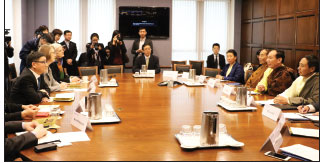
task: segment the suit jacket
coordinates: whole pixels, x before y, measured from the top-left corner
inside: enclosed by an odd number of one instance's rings
[[[210,68],[218,68],[218,64],[214,61],[214,54],[212,54],[208,56],[207,61],[207,67]],[[221,69],[223,69],[225,65],[225,57],[223,55],[219,54],[218,53],[219,57],[219,62],[218,60],[220,68]]]
[[[36,104],[40,103],[43,97],[47,97],[49,96],[45,93],[38,90],[37,82],[35,77],[33,73],[27,68],[25,68],[22,73],[17,79],[11,91],[11,96],[10,94],[11,101],[18,104],[22,104],[26,105],[29,104]],[[44,76],[42,74],[41,76],[40,89],[44,89],[46,90],[48,94],[50,94],[50,90],[44,80]]]
[[[65,73],[64,72],[64,77],[62,80],[60,77],[60,71],[57,65],[59,63],[55,61],[54,63],[53,61],[52,65],[51,63],[49,67],[50,67],[52,71],[52,75],[54,79],[58,82],[65,82],[69,83],[70,81],[69,76]]]
[[[12,133],[23,131],[22,126],[22,122],[18,121],[11,121],[9,122],[5,122],[5,144],[4,142],[5,148],[4,146],[5,154],[5,161],[12,161],[18,157],[19,156],[19,152],[23,149],[29,148],[38,144],[38,140],[34,134],[30,132],[28,132],[19,136],[16,136],[11,138],[7,138],[7,134]]]
[[[272,71],[272,73],[268,76],[267,81],[267,93],[271,96],[275,96],[283,92],[288,88],[289,88],[294,80],[294,73],[293,69],[290,68],[285,66],[280,66]]]
[[[156,74],[160,73],[159,58],[157,56],[151,55],[150,56],[149,61],[148,70],[150,70],[154,69]],[[145,65],[146,64],[145,57],[144,55],[141,56],[136,58],[135,64],[134,64],[133,68],[133,72],[139,72],[141,69],[142,65]]]
[[[133,43],[131,53],[135,55],[135,59],[137,57],[139,53],[136,53],[136,52],[139,48],[140,38],[136,39]],[[153,45],[152,40],[151,40],[147,38],[146,37],[144,44],[148,44],[152,47],[151,48],[153,52]]]
[[[26,61],[27,57],[31,51],[37,51],[39,47],[38,47],[40,39],[41,38],[37,38],[30,40],[25,43],[22,48],[19,54],[20,60],[21,58],[20,71],[20,75],[26,66]]]
[[[78,70],[78,66],[76,60],[77,55],[78,51],[77,50],[76,43],[70,41],[68,46],[65,41],[62,41],[60,44],[67,47],[65,51],[64,50],[64,54],[63,67],[68,69],[67,70],[68,74],[71,75],[77,76],[79,75]],[[67,59],[72,59],[72,66],[67,64]]]
[[[319,74],[317,73],[309,78],[306,82],[304,86],[300,92],[298,97],[289,97],[288,101],[289,100],[293,105],[302,105],[315,103],[319,103]]]
[[[264,73],[268,67],[267,64],[263,64],[265,65],[261,65],[257,70],[252,73],[252,74],[246,82],[245,87],[255,88],[261,79],[263,78],[264,74]]]
[[[47,84],[50,89],[51,92],[58,91],[60,91],[61,90],[60,85],[54,78],[52,74],[52,71],[50,67],[48,68],[48,72],[44,74],[44,80],[46,84]]]
[[[319,112],[320,110],[320,102],[316,102],[318,103],[312,103],[312,104],[314,107],[316,112]]]
[[[104,46],[102,43],[99,43],[98,46],[99,46],[103,49],[101,50],[99,50],[98,53],[97,58],[94,57],[96,57],[95,52],[95,50],[90,48],[91,43],[89,43],[86,45],[87,51],[87,60],[88,64],[86,65],[91,66],[98,66],[98,70],[103,69],[103,66],[106,62],[107,64],[106,58],[106,54]],[[80,61],[80,58],[79,59]],[[97,61],[99,62],[96,62]]]
[[[242,66],[237,62],[233,65],[233,66],[231,71],[227,77],[226,75],[227,71],[230,65],[231,64],[227,64],[224,68],[221,73],[221,76],[224,76],[224,79],[227,80],[233,81],[241,83],[244,83],[244,71]]]
[[[5,122],[10,121],[18,120],[22,120],[21,113],[22,109],[22,105],[20,104],[11,103],[7,102],[6,98],[5,100]]]

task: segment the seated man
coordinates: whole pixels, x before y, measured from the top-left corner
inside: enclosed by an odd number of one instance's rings
[[[135,63],[133,67],[133,72],[139,72],[141,69],[142,65],[146,65],[148,70],[155,70],[156,75],[157,74],[160,73],[159,59],[158,57],[151,54],[152,52],[152,50],[150,44],[144,44],[142,48],[144,52],[144,55],[137,57]]]
[[[33,52],[27,56],[27,68],[24,69],[21,75],[17,78],[10,95],[11,101],[17,104],[37,104],[41,102],[47,102],[49,98],[50,89],[49,88],[46,84],[44,80],[44,78],[42,74],[46,71],[47,67],[46,62],[46,58],[44,54],[37,52]]]
[[[11,121],[9,122],[5,122],[5,130],[4,155],[5,161],[12,161],[19,157],[19,153],[22,149],[29,148],[38,144],[38,139],[41,138],[47,134],[47,130],[45,129],[44,128],[42,124],[38,124],[37,122],[25,122],[15,121]],[[25,133],[21,135],[10,138],[7,138],[7,134],[24,131],[25,130],[30,132]]]
[[[258,83],[262,78],[264,73],[268,67],[266,62],[267,58],[268,50],[266,49],[260,49],[262,50],[258,51],[257,56],[259,60],[259,63],[260,65],[256,71],[254,71],[247,81],[245,85],[245,87],[251,88],[255,88]]]
[[[294,70],[290,68],[283,65],[284,60],[285,58],[284,51],[276,50],[271,50],[268,54],[267,63],[269,68],[265,71],[263,77],[259,83],[257,84],[256,89],[255,91],[265,93],[269,94],[267,95],[275,96],[281,93],[291,85],[294,79]]]
[[[23,105],[11,103],[7,103],[5,99],[5,119],[6,123],[8,121],[27,120],[29,120],[34,119],[39,109],[36,106],[32,105]]]
[[[223,55],[219,54],[220,48],[220,47],[219,43],[214,43],[212,48],[213,52],[213,54],[209,55],[207,58],[207,68],[212,68],[223,69],[225,65],[225,59]]]
[[[300,60],[300,61],[298,69],[300,76],[293,82],[291,86],[282,93],[276,97],[274,99],[274,103],[281,104],[301,105],[315,103],[319,102],[319,73],[318,75],[319,69],[319,61],[317,57],[313,55],[308,55],[304,57]]]

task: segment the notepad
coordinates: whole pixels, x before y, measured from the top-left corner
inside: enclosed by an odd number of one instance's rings
[[[61,94],[56,94],[56,95],[53,99],[53,100],[58,101],[73,101],[74,99],[74,95],[76,94],[72,93],[59,93]]]
[[[283,113],[285,118],[289,120],[305,121],[308,121],[309,119],[303,117],[295,113]]]
[[[314,129],[302,128],[290,127],[290,134],[294,135],[303,136],[310,137],[319,138],[319,129]]]
[[[291,146],[280,148],[280,150],[284,153],[282,154],[288,155],[292,157],[308,161],[319,161],[319,150],[314,149],[310,147],[299,144],[296,144]]]
[[[299,115],[309,119],[313,121],[314,121],[318,122],[319,120],[319,116],[311,114],[304,114],[296,113]]]
[[[261,105],[270,104],[274,104],[274,103],[273,99],[269,99],[271,100],[261,101],[254,101],[257,103]]]

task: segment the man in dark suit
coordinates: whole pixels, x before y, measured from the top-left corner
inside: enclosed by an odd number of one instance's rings
[[[223,69],[225,65],[225,59],[223,55],[219,54],[220,49],[220,45],[218,43],[214,43],[212,48],[213,52],[213,54],[209,55],[207,59],[207,68],[214,68]]]
[[[27,66],[23,71],[21,75],[17,78],[10,95],[11,101],[17,104],[37,104],[41,102],[46,102],[49,100],[49,96],[50,90],[46,83],[45,83],[43,75],[42,75],[46,70],[48,68],[46,64],[46,58],[44,54],[37,52],[33,52],[27,56]]]
[[[147,32],[145,28],[144,27],[140,27],[139,30],[139,34],[140,38],[134,41],[132,47],[131,53],[134,54],[133,63],[134,66],[135,61],[139,54],[142,55],[140,54],[144,53],[142,49],[142,46],[145,44],[149,44],[153,52],[153,44],[151,40],[147,38],[146,39]]]
[[[143,49],[144,55],[137,57],[135,63],[133,67],[133,72],[139,72],[142,66],[142,65],[146,65],[148,70],[150,70],[154,69],[156,74],[160,73],[159,59],[158,57],[151,54],[152,52],[152,50],[150,44],[144,44],[142,48]]]
[[[69,76],[79,76],[78,70],[78,66],[76,60],[77,54],[77,50],[76,43],[75,43],[71,41],[72,33],[71,31],[67,30],[64,31],[64,36],[65,40],[60,43],[64,48],[65,49],[64,54],[63,67],[67,69],[67,72]]]
[[[27,122],[15,121],[11,121],[9,122],[5,122],[5,140],[4,147],[5,153],[4,158],[5,156],[5,161],[14,161],[18,156],[19,158],[19,152],[23,149],[29,148],[37,145],[38,143],[38,139],[41,138],[47,134],[47,130],[45,129],[44,128],[42,124],[38,124],[37,122]],[[30,132],[28,132],[11,138],[7,138],[7,134],[24,131],[25,130]]]
[[[46,33],[42,33],[38,39],[38,37],[33,39],[26,42],[22,48],[19,54],[20,60],[21,58],[20,71],[20,75],[26,66],[26,59],[28,55],[29,55],[31,51],[37,51],[40,46],[43,45],[48,44],[52,44],[54,42],[53,38],[50,34]]]

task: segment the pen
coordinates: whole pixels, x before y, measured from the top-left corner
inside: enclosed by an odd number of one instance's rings
[[[61,142],[59,139],[57,140],[55,140],[42,143],[38,144],[39,145],[50,143],[59,142]]]

